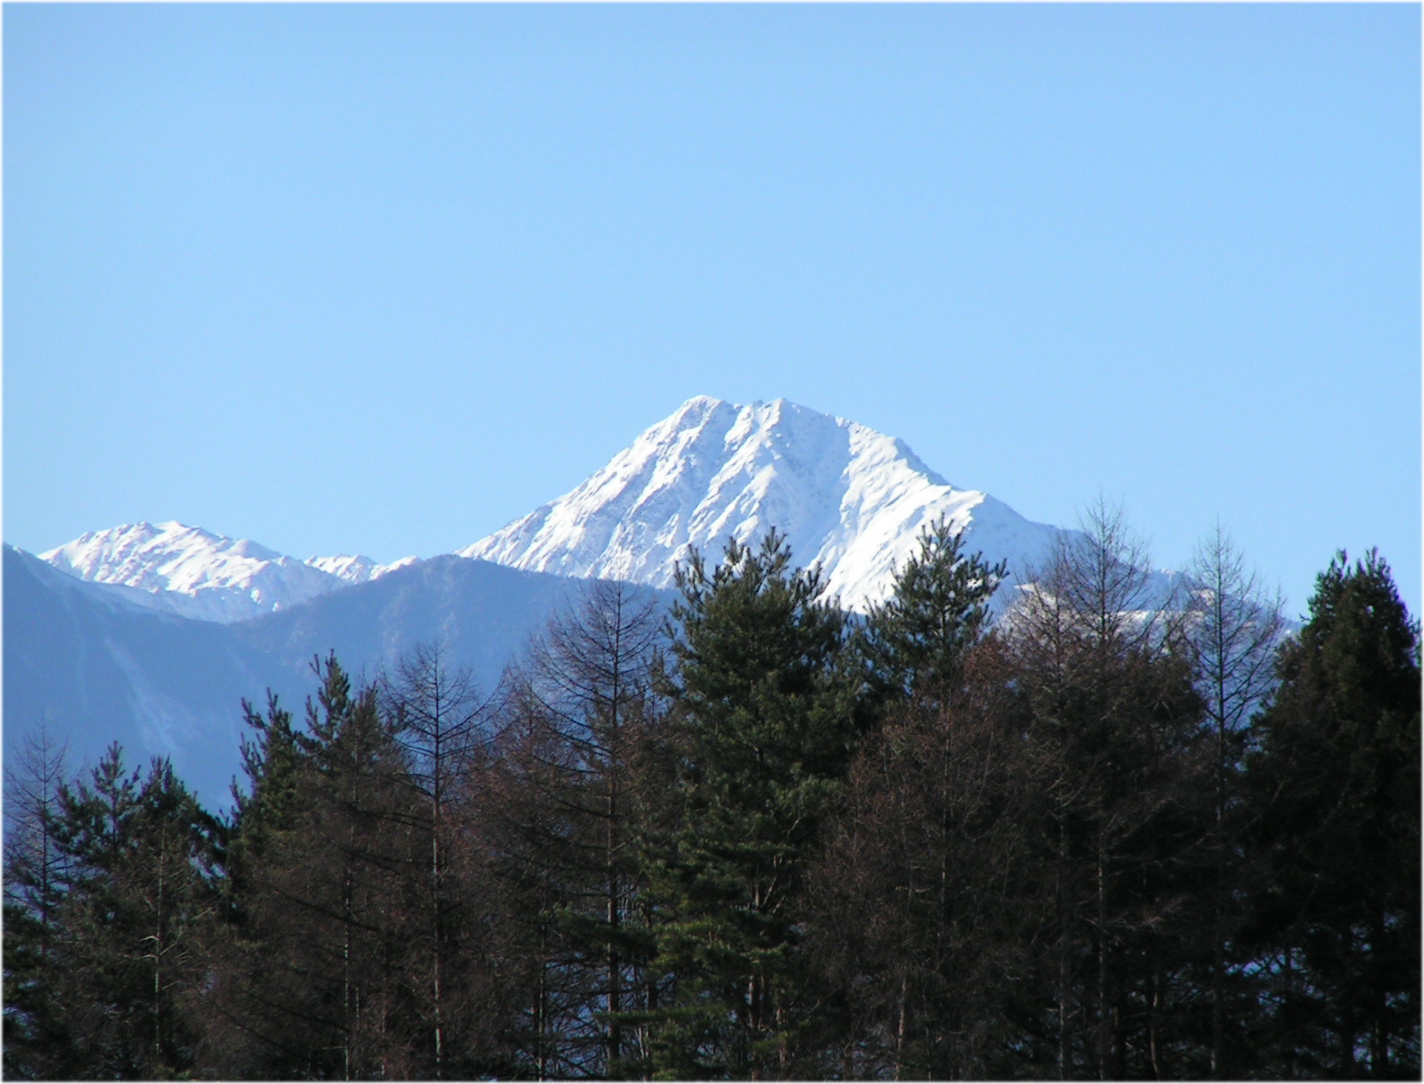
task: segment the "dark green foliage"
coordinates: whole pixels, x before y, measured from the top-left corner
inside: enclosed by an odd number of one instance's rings
[[[167,761],[155,761],[146,776],[124,770],[121,751],[114,745],[86,782],[61,788],[49,825],[64,874],[13,916],[20,921],[19,944],[7,939],[7,971],[14,951],[19,960],[43,960],[44,977],[32,973],[26,999],[32,1010],[27,1020],[8,1023],[29,1032],[15,1049],[7,1036],[8,1071],[22,1077],[164,1079],[191,1071],[200,1031],[191,1009],[205,975],[201,936],[216,909],[221,830],[178,781]],[[27,1047],[28,1059],[14,1057]]]
[[[918,696],[944,703],[958,680],[966,652],[983,635],[989,618],[989,601],[1007,573],[1007,564],[988,565],[979,553],[965,555],[962,534],[943,519],[921,533],[918,552],[897,572],[893,594],[888,601],[872,606],[860,642],[867,661],[867,675],[880,699]]]
[[[652,891],[661,906],[657,968],[674,977],[675,998],[659,1019],[653,1063],[660,1076],[744,1076],[812,1071],[798,1042],[815,1000],[800,966],[800,888],[806,861],[825,813],[841,789],[852,751],[852,680],[843,667],[844,617],[821,601],[818,576],[792,567],[785,543],[773,532],[755,552],[731,542],[722,563],[709,575],[697,556],[678,575],[683,598],[672,611],[677,630],[668,685],[679,766],[676,822],[652,836]]]
[[[1351,567],[1342,551],[1318,579],[1306,626],[1278,657],[1279,689],[1256,725],[1258,751],[1249,761],[1251,797],[1257,821],[1250,843],[1252,866],[1262,874],[1253,903],[1254,925],[1246,932],[1265,985],[1267,1016],[1261,1025],[1265,1061],[1304,1075],[1410,1077],[1419,1075],[1420,683],[1418,633],[1397,593],[1385,562],[1373,551]]]
[[[413,796],[401,750],[377,711],[374,689],[353,693],[349,679],[333,657],[320,665],[321,688],[308,707],[305,731],[293,733],[288,716],[273,704],[265,720],[252,720],[260,735],[249,754],[254,790],[240,810],[236,834],[240,873],[235,883],[237,915],[212,994],[226,1027],[217,1028],[218,1060],[240,1057],[255,1075],[277,1079],[299,1076],[368,1077],[385,1074],[405,1049],[390,1037],[405,1026],[405,1001],[397,978],[410,944],[398,922],[409,906],[410,876],[419,859],[410,827]]]
[[[59,930],[59,914],[71,868],[70,857],[60,848],[56,833],[60,792],[67,780],[66,751],[43,723],[27,738],[20,763],[5,766],[4,947],[4,1075],[12,1079],[63,1076],[60,1067],[68,1041],[65,1024],[48,982],[58,961],[55,945]]]

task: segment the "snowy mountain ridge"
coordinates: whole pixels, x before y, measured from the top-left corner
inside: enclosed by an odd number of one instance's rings
[[[696,548],[710,563],[719,559],[729,538],[754,546],[773,526],[785,536],[799,565],[820,565],[827,595],[858,611],[888,596],[897,569],[916,552],[921,533],[942,517],[965,534],[966,550],[1009,565],[1011,584],[1045,561],[1057,540],[1072,532],[1030,521],[983,491],[957,487],[925,465],[905,443],[850,420],[816,412],[783,399],[740,405],[698,395],[645,431],[577,488],[455,553],[521,570],[581,578],[610,578],[664,589],[673,583],[676,566]],[[291,608],[319,596],[374,580],[418,560],[412,557],[383,566],[363,556],[312,557],[302,562],[257,544],[171,521],[155,525],[144,522],[97,531],[39,555],[43,561],[82,580],[106,586],[155,611],[228,624]]]
[[[37,556],[56,568],[87,582],[123,589],[122,597],[158,612],[223,623],[245,620],[295,606],[309,599],[352,584],[367,582],[416,560],[412,558],[382,566],[363,556],[317,557],[301,562],[247,539],[235,539],[171,520],[156,525],[142,522],[92,532]]]
[[[742,406],[699,395],[647,431],[574,490],[456,553],[523,569],[572,576],[622,579],[664,588],[673,582],[675,566],[695,548],[711,561],[720,557],[728,537],[753,545],[773,526],[784,534],[799,565],[820,564],[828,594],[857,611],[888,596],[895,572],[916,550],[921,532],[942,517],[964,532],[968,551],[1009,562],[1012,579],[1045,558],[1060,530],[1032,522],[983,492],[955,487],[931,470],[902,442],[853,421],[822,414],[781,399]]]

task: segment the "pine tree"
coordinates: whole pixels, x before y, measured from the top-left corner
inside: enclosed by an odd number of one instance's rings
[[[1419,1072],[1420,682],[1418,633],[1393,583],[1388,565],[1374,550],[1351,566],[1342,550],[1318,578],[1300,637],[1284,646],[1278,659],[1279,688],[1255,726],[1260,749],[1247,761],[1252,811],[1257,823],[1250,840],[1251,865],[1262,872],[1247,933],[1271,1014],[1259,1043],[1274,1070],[1307,1075],[1417,1078]]]
[[[68,872],[53,918],[44,970],[37,978],[50,1018],[64,1020],[65,1033],[49,1052],[59,1055],[50,1065],[70,1077],[159,1078],[187,1073],[195,1063],[199,1032],[191,1009],[204,979],[203,932],[216,907],[215,883],[221,860],[222,826],[203,811],[163,759],[154,761],[146,777],[125,770],[120,748],[112,746],[84,784],[61,787],[52,824],[55,842]]]
[[[872,606],[859,641],[879,700],[904,699],[914,694],[940,704],[946,702],[959,676],[966,651],[981,638],[990,620],[989,602],[1008,571],[1006,563],[988,564],[979,553],[965,555],[962,533],[943,519],[921,532],[918,551],[896,574],[893,592],[887,601]]]
[[[270,703],[267,719],[255,721],[259,738],[248,746],[253,792],[241,808],[236,833],[239,874],[234,883],[233,923],[212,983],[214,1068],[225,1075],[267,1078],[316,1077],[354,1078],[409,1075],[420,1039],[404,977],[412,944],[401,921],[417,904],[415,886],[423,858],[415,833],[409,765],[378,709],[375,688],[355,689],[334,656],[314,664],[321,682],[315,699],[308,702],[305,728],[296,732],[285,712]]]
[[[988,565],[979,554],[964,555],[962,535],[943,520],[922,532],[918,551],[898,572],[890,599],[872,608],[855,641],[865,665],[870,694],[862,704],[873,729],[852,774],[850,793],[817,871],[818,952],[842,983],[859,991],[846,1013],[854,1039],[851,1062],[896,1075],[942,1078],[982,1074],[998,1021],[989,1022],[994,987],[1012,953],[993,929],[1011,928],[1022,912],[1013,899],[1021,889],[1016,838],[1026,827],[1015,814],[1021,775],[1014,758],[1021,745],[1002,701],[1003,667],[986,663],[1000,653],[982,650],[972,693],[966,686],[966,670],[989,625],[989,601],[1008,570],[1005,564]]]
[[[852,751],[854,681],[843,662],[845,617],[820,599],[819,574],[793,568],[784,540],[772,532],[756,552],[730,542],[723,561],[710,575],[697,555],[677,575],[682,597],[672,611],[677,634],[668,686],[681,768],[678,785],[681,808],[675,824],[652,841],[650,879],[662,906],[658,967],[674,981],[674,999],[656,1020],[654,1066],[660,1075],[759,1078],[817,1071],[799,1060],[798,1038],[813,1010],[799,940],[804,866],[830,803],[843,784]]]

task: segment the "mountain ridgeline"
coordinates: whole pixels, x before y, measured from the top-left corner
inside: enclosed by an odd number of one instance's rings
[[[37,557],[5,548],[5,1074],[16,1079],[874,1079],[1419,1077],[1420,638],[1380,555],[1334,556],[1295,627],[1218,527],[1185,573],[1156,573],[1119,512],[1099,504],[1074,532],[1031,523],[984,494],[951,487],[896,440],[782,401],[739,407],[699,397],[647,432],[576,490],[458,553],[381,568],[363,557],[294,559],[177,523],[114,528]]]
[[[312,659],[336,649],[352,674],[372,676],[415,643],[442,642],[489,690],[525,641],[567,598],[574,585],[553,577],[617,579],[669,594],[677,568],[694,550],[715,558],[729,539],[752,546],[772,527],[784,533],[797,563],[823,569],[822,593],[859,613],[887,596],[895,569],[913,554],[922,529],[942,519],[964,533],[966,547],[1008,564],[1008,576],[993,605],[1002,611],[1023,571],[1041,564],[1067,531],[1028,521],[989,495],[948,485],[898,439],[782,400],[743,407],[699,396],[647,431],[575,490],[453,555],[381,565],[364,556],[291,557],[262,545],[175,522],[133,524],[99,530],[34,556],[6,547],[5,753],[40,722],[67,739],[76,757],[92,765],[114,739],[139,758],[169,756],[206,803],[222,804],[238,771],[239,703],[276,692],[289,704],[305,698]],[[1164,600],[1175,586],[1173,576],[1154,574],[1153,589]]]

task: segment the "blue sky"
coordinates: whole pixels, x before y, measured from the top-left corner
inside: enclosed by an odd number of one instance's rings
[[[1420,597],[1420,8],[1416,5],[47,5],[4,5],[4,540],[35,552],[117,523],[176,519],[301,556],[360,551],[379,560],[452,551],[567,490],[695,393],[741,402],[782,397],[898,435],[954,484],[988,490],[1031,519],[1068,525],[1099,495],[1122,503],[1160,565],[1181,566],[1218,518],[1298,613],[1335,548],[1381,547],[1416,614]]]

